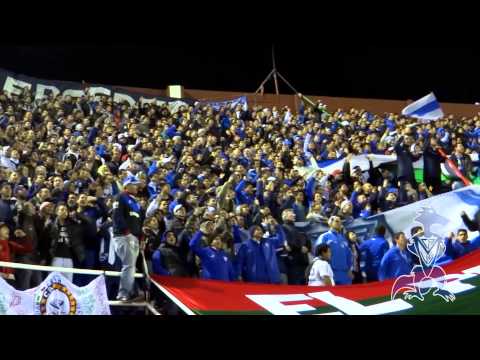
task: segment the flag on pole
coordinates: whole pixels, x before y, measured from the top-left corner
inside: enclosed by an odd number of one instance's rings
[[[402,111],[402,115],[430,121],[431,120],[436,120],[442,118],[444,114],[433,92],[426,96],[414,102],[406,107]]]

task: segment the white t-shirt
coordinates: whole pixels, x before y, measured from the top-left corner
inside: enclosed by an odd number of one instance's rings
[[[333,273],[332,269],[330,265],[327,261],[322,260],[318,258],[315,258],[309,275],[308,282],[308,286],[325,286],[325,282],[323,280],[323,276],[329,276],[331,280],[333,286],[335,285]]]

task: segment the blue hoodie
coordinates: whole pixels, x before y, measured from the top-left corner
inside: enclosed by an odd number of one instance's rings
[[[234,271],[233,266],[228,254],[223,250],[216,249],[212,247],[202,247],[201,242],[202,236],[204,235],[201,231],[197,231],[192,238],[189,245],[191,250],[201,259],[202,269],[202,273],[201,277],[204,279],[218,280],[223,281],[235,281],[236,277]]]
[[[347,274],[352,270],[353,260],[353,256],[348,243],[344,235],[331,229],[327,232],[319,236],[313,248],[314,249],[321,244],[326,244],[330,247],[332,255],[331,260],[331,265],[334,275],[335,284],[340,285],[351,284],[352,280]]]
[[[378,281],[378,271],[382,260],[384,256],[389,249],[389,245],[383,236],[375,235],[375,236],[361,244],[359,249],[360,251],[360,267],[363,274],[364,272],[368,282],[369,281]]]

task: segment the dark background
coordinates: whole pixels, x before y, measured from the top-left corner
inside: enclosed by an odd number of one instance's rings
[[[148,44],[114,43],[108,45],[87,43],[59,44],[46,43],[26,44],[0,44],[0,67],[34,77],[56,80],[85,81],[95,83],[164,89],[168,85],[179,84],[191,89],[224,90],[254,92],[272,68],[270,43],[264,47],[245,45],[241,42],[218,47],[205,43],[183,47],[166,47]],[[416,99],[433,90],[440,101],[472,103],[480,100],[479,51],[475,48],[384,48],[340,46],[318,46],[310,44],[276,44],[277,67],[296,89],[302,93],[314,95],[392,99]],[[281,83],[280,89],[282,93],[293,93],[288,87]],[[273,92],[273,83],[266,85],[266,91]]]

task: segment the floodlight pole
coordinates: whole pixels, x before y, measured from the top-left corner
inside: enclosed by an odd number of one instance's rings
[[[256,90],[255,94],[262,93],[263,95],[263,90],[264,86],[272,77],[273,76],[275,87],[276,95],[280,95],[279,89],[278,78],[280,78],[289,88],[295,92],[295,94],[299,94],[299,92],[278,72],[276,67],[275,50],[273,44],[272,46],[272,60],[273,68],[266,78],[265,79],[260,85],[258,89]]]

